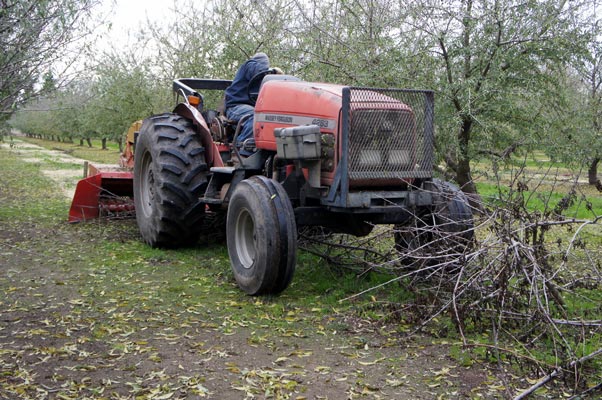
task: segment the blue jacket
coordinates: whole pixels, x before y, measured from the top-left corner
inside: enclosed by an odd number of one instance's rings
[[[262,71],[269,69],[269,61],[268,56],[264,53],[257,53],[250,59],[245,62],[238,70],[232,83],[225,91],[225,104],[226,108],[241,104],[248,104],[254,106],[254,104],[249,98],[248,94],[249,92],[248,85],[253,76]],[[259,90],[260,80],[249,90],[256,93]]]

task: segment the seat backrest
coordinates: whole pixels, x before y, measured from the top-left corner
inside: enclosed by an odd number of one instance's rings
[[[265,82],[272,81],[301,81],[303,80],[299,78],[291,75],[277,74],[267,74],[263,79],[261,83],[262,86]]]

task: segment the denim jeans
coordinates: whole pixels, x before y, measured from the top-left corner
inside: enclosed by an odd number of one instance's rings
[[[250,105],[246,104],[240,104],[228,108],[226,111],[226,117],[230,120],[234,121],[238,121],[242,119],[245,115],[251,115],[251,117],[247,119],[241,129],[237,138],[237,144],[241,144],[247,139],[253,136],[254,107]]]

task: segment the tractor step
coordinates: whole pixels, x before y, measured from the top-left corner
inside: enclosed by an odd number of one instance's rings
[[[223,167],[214,167],[210,168],[210,172],[220,174],[232,175],[234,172],[236,168],[232,166],[225,166]]]
[[[200,200],[204,203],[207,204],[214,204],[219,205],[223,203],[223,200],[220,198],[212,198],[204,197]]]

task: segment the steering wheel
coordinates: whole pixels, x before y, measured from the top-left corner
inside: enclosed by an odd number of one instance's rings
[[[266,75],[276,73],[275,69],[266,69],[268,70],[261,71],[252,77],[249,82],[247,86],[247,95],[248,97],[254,105],[256,103],[259,93],[259,89],[260,83]],[[252,91],[252,89],[255,85],[258,88],[256,92]]]

